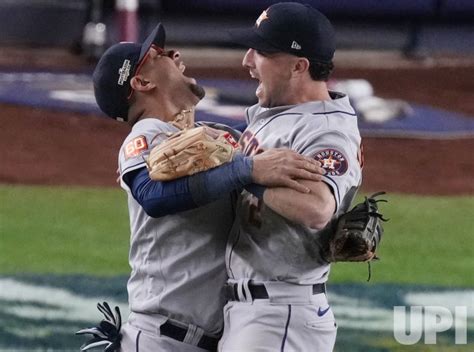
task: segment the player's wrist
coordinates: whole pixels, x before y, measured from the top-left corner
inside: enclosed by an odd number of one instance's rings
[[[265,190],[266,192],[267,187],[254,183],[252,183],[247,185],[243,188],[249,192],[259,199],[262,200],[264,196]]]
[[[252,165],[251,160],[240,153],[234,156],[232,161],[210,170],[198,173],[189,177],[189,186],[192,198],[197,205],[202,205],[218,199],[231,192],[236,191],[241,192],[245,185],[252,183]]]
[[[235,175],[241,183],[242,187],[252,183],[253,179],[252,172],[253,174],[253,158],[244,156],[242,153],[237,153],[234,157],[232,162],[233,164],[233,170],[235,173]]]

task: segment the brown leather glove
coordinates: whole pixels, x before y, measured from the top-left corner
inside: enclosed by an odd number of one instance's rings
[[[227,162],[231,161],[238,148],[238,144],[229,132],[222,131],[203,126],[195,128],[183,130],[173,134],[166,140],[152,149],[147,160],[147,166],[151,180],[165,181],[179,178],[211,169]]]

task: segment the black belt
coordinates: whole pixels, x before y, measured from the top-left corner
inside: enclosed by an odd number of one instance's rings
[[[186,336],[188,329],[180,326],[178,326],[169,321],[167,321],[160,326],[160,333],[165,336],[172,338],[178,341],[183,342]],[[203,335],[199,341],[197,345],[199,347],[211,351],[217,351],[218,340],[220,339],[204,335]]]
[[[249,284],[248,286],[252,299],[268,299],[269,297],[266,287],[262,284]],[[233,301],[239,301],[237,289],[237,284],[226,284],[226,293],[228,300]],[[320,283],[312,285],[312,293],[315,294],[326,293],[326,287],[325,283]]]

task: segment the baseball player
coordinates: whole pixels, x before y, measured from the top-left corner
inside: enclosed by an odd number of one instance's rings
[[[107,50],[98,63],[93,75],[95,97],[100,108],[109,116],[129,123],[133,127],[120,149],[118,161],[121,187],[127,192],[131,232],[129,260],[132,271],[127,286],[131,313],[121,332],[121,351],[215,351],[223,327],[222,308],[225,304],[223,291],[226,280],[225,259],[225,248],[228,234],[233,221],[235,203],[231,201],[232,191],[239,191],[248,184],[255,183],[269,186],[286,185],[298,191],[309,191],[306,186],[296,182],[295,178],[319,180],[321,171],[316,161],[288,150],[272,150],[254,157],[237,154],[232,161],[210,171],[168,182],[151,181],[145,161],[152,148],[164,141],[169,133],[194,126],[194,107],[206,93],[194,80],[184,75],[184,66],[178,51],[164,50],[165,30],[160,23],[142,44],[128,43],[116,44]]]
[[[333,67],[332,60],[335,49],[334,32],[329,20],[322,14],[308,5],[287,2],[272,5],[260,15],[252,28],[232,31],[233,41],[249,48],[243,59],[243,65],[259,83],[256,92],[258,104],[247,109],[246,116],[248,126],[239,141],[246,155],[254,155],[269,148],[280,147],[290,148],[321,162],[326,171],[323,182],[302,181],[312,192],[305,194],[279,187],[247,187],[240,196],[237,207],[237,218],[228,243],[226,257],[229,278],[228,285],[229,302],[224,309],[224,333],[219,346],[219,351],[287,351],[300,352],[311,351],[324,352],[333,350],[337,329],[334,316],[326,296],[325,283],[329,277],[330,266],[321,255],[322,242],[319,231],[335,216],[347,210],[361,182],[361,139],[357,124],[357,117],[346,95],[327,90],[326,82]]]

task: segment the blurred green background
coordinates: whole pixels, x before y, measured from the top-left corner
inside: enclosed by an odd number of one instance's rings
[[[6,274],[25,273],[80,273],[106,276],[129,273],[128,261],[129,227],[125,192],[117,188],[100,188],[25,186],[0,186],[1,207],[0,212],[0,230],[2,234],[0,265],[0,273]],[[445,197],[412,196],[395,194],[388,194],[389,203],[379,203],[382,212],[390,219],[386,224],[379,255],[382,261],[372,263],[373,282],[382,283],[417,284],[474,287],[474,247],[472,242],[474,197],[465,196]],[[333,267],[330,280],[335,283],[364,281],[367,277],[366,264],[346,263],[335,263]],[[366,193],[361,192],[358,200]]]

